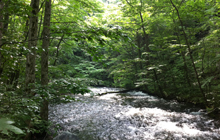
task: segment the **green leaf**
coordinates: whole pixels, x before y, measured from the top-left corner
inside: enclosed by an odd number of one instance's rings
[[[214,14],[216,10],[215,7],[212,7],[204,12],[208,13],[207,14],[213,15]]]
[[[209,77],[208,77],[202,85],[202,88],[208,83],[212,82],[210,81],[215,77],[213,76]]]
[[[0,133],[2,133],[8,135],[8,130],[9,130],[15,133],[16,134],[23,134],[23,131],[20,129],[12,125],[11,124],[15,123],[9,119],[5,118],[1,118],[0,121]]]

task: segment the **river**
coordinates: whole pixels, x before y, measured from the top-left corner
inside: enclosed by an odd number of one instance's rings
[[[100,96],[95,96],[91,97],[91,95],[111,91],[117,91],[120,89],[102,87],[104,88],[91,88],[92,93],[85,94],[84,96],[80,95],[75,95],[76,100],[70,103],[53,105],[49,105],[49,118],[54,124],[50,127],[60,133],[63,131],[68,131],[77,135],[82,140],[220,140],[220,125],[219,121],[209,118],[203,110],[199,108],[174,101],[167,101],[138,91],[134,91],[125,93],[112,93]],[[55,126],[59,125],[59,127]]]

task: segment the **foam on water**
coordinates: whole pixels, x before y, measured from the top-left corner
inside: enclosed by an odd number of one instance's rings
[[[201,114],[197,114],[195,115],[187,109],[183,108],[188,112],[180,111],[175,111],[175,106],[183,106],[175,102],[169,102],[149,95],[141,92],[129,92],[128,96],[121,96],[115,93],[91,97],[78,95],[76,96],[79,101],[69,103],[50,106],[49,117],[52,122],[61,126],[58,130],[58,134],[62,131],[68,131],[76,133],[82,140],[153,140],[158,139],[165,140],[163,139],[185,140],[183,139],[191,140],[195,139],[206,140],[211,139],[215,140],[220,139],[220,130],[216,121],[210,119]],[[117,90],[119,89],[97,88],[91,88],[92,91],[97,93]],[[159,103],[167,104],[165,110]],[[125,103],[124,103],[126,99],[131,99]]]

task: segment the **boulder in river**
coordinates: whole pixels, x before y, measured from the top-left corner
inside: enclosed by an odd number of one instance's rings
[[[54,140],[81,140],[74,134],[66,131],[62,133],[53,139]]]

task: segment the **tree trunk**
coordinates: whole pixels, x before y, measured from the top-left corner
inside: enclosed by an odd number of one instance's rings
[[[47,86],[49,81],[48,76],[48,49],[50,42],[50,27],[51,9],[51,0],[47,0],[49,1],[46,1],[45,8],[44,20],[43,27],[43,31],[42,35],[43,39],[42,49],[41,62],[41,85],[46,87]],[[42,120],[48,121],[48,102],[47,98],[42,96],[43,98],[43,103],[41,107],[40,115]],[[46,88],[45,90],[47,90]]]
[[[38,24],[38,19],[39,5],[39,1],[41,0],[31,0],[31,4],[32,10],[29,22],[29,26],[28,41],[28,45],[29,53],[27,54],[26,67],[26,77],[25,82],[27,94],[34,95],[34,93],[30,90],[34,88],[34,86],[29,84],[35,84],[35,62],[37,42]]]
[[[136,33],[137,35],[136,34],[137,38],[138,52],[138,56],[140,60],[141,58],[141,61],[139,63],[141,71],[143,68],[142,62],[141,49],[141,38],[140,40],[141,36],[141,34],[140,36],[138,32]]]
[[[20,75],[20,70],[16,69],[18,70],[15,70],[15,77],[13,85],[13,88],[16,89],[18,84],[18,80]]]
[[[3,34],[5,35],[6,34],[8,30],[9,20],[9,9],[8,9],[10,2],[10,0],[6,1],[8,2],[5,2],[4,11],[6,11],[4,15],[4,21]]]
[[[184,64],[185,76],[187,80],[188,86],[191,87],[191,84],[189,76],[188,68],[185,56],[185,53],[184,52],[186,51],[182,51],[180,52],[183,59]],[[176,34],[178,42],[180,45],[181,49],[184,49],[185,50],[185,47],[181,45],[180,34],[180,32],[179,27],[176,27],[177,32],[177,36]],[[174,24],[176,24],[175,20],[173,19]]]
[[[1,49],[2,46],[2,42],[3,32],[4,25],[3,22],[2,23],[1,20],[2,22],[3,20],[3,12],[2,14],[4,5],[3,0],[0,0],[0,44],[0,48]],[[2,52],[0,51],[0,78],[3,71],[3,67],[2,64],[3,66],[2,62],[3,64],[2,59]]]
[[[183,59],[185,72],[185,76],[187,80],[187,82],[190,88],[191,86],[191,84],[189,76],[188,68],[186,60],[185,55],[183,51],[180,52]],[[181,45],[181,44],[179,36],[179,29],[178,31],[178,35],[177,36],[179,44]],[[182,47],[183,46],[181,46],[181,47]]]
[[[61,43],[63,39],[65,34],[63,34],[57,46],[56,54],[56,58],[54,62],[53,66],[56,66],[56,63],[58,59],[59,53],[59,48]]]
[[[192,52],[190,46],[190,44],[187,37],[183,24],[182,20],[180,16],[179,11],[175,5],[172,0],[170,0],[170,1],[172,5],[175,9],[177,13],[179,21],[180,21],[181,26],[182,30],[186,43],[189,53],[191,61],[192,61],[192,63],[196,77],[200,91],[206,104],[207,105],[208,105],[207,100],[205,93],[204,93],[200,82],[199,77],[194,61],[193,57],[191,53]]]
[[[141,12],[139,13],[140,15],[141,21],[141,25],[144,35],[144,41],[143,39],[144,43],[144,46],[146,50],[146,52],[147,52],[151,51],[149,49],[149,38],[148,34],[147,34],[144,26],[144,22],[143,17]]]
[[[29,85],[35,83],[35,63],[36,51],[37,43],[38,25],[38,19],[39,5],[39,1],[41,0],[31,0],[31,4],[30,5],[32,8],[32,10],[30,14],[29,23],[28,40],[28,46],[29,52],[26,57],[27,58],[26,63],[26,70],[25,74],[26,74],[25,80],[26,92],[27,96],[33,96],[34,94],[35,93],[30,90],[33,89],[34,89],[34,85]],[[28,131],[24,139],[25,140],[29,140],[31,135],[30,131],[29,133]],[[31,120],[27,120],[28,128],[32,127],[32,125]]]
[[[157,70],[153,69],[154,74],[157,85],[160,93],[162,97],[166,97],[165,96],[163,92],[163,90],[159,82],[159,80],[157,76],[156,71]]]
[[[38,38],[42,38],[42,36],[43,34],[40,35],[41,29],[43,18],[44,11],[42,9],[41,18],[40,16],[40,21],[38,29]],[[42,33],[43,33],[43,32],[42,31]]]

